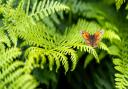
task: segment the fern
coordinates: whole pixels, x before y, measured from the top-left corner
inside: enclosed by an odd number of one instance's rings
[[[126,5],[125,9],[128,10],[128,5],[127,0],[116,0],[116,6],[117,10],[119,10],[121,6],[125,3],[126,3]],[[128,13],[126,12],[127,13],[126,18],[127,20],[128,18]]]
[[[121,41],[120,37],[116,34],[114,33],[116,32],[114,32],[110,30],[111,31],[107,30],[109,31],[106,31],[104,36],[102,37],[105,38],[112,40],[116,40],[115,39],[119,41]]]
[[[116,7],[118,10],[125,1],[126,0],[124,0],[115,0],[116,2]]]
[[[15,48],[17,46],[19,46],[18,39],[18,38],[23,39],[23,43],[25,43],[26,40],[30,40],[29,42],[33,45],[38,47],[43,45],[44,44],[52,39],[52,37],[47,38],[47,36],[50,36],[45,29],[45,28],[44,24],[43,26],[39,23],[35,25],[33,22],[32,17],[34,17],[38,14],[45,16],[52,14],[50,13],[55,13],[55,11],[59,11],[63,10],[68,9],[68,7],[64,5],[59,3],[60,2],[55,2],[43,1],[44,4],[40,5],[42,6],[38,5],[43,2],[42,1],[41,0],[37,6],[37,7],[36,11],[34,10],[36,7],[33,7],[33,13],[29,13],[30,1],[30,0],[27,1],[27,6],[24,12],[24,8],[25,0],[21,0],[17,6],[16,5],[15,9],[13,8],[14,2],[13,0],[10,0],[6,2],[6,4],[0,7],[2,11],[1,12],[4,18],[3,21],[4,28],[5,29],[1,28],[1,42],[0,40],[1,48],[1,53],[0,57],[1,61],[0,66],[1,69],[0,78],[1,83],[0,86],[1,89],[5,88],[12,89],[33,89],[37,87],[38,83],[32,75],[29,74],[33,71],[30,69],[28,73],[28,70],[30,66],[26,64],[28,63],[27,62],[23,62],[19,56],[21,57],[21,54],[24,51],[22,51],[17,48]],[[64,63],[67,62],[68,62],[66,56],[60,53],[58,58],[56,56],[57,53],[54,53],[55,57],[57,58],[61,59],[62,62],[66,70],[68,63]],[[47,56],[48,54],[49,62],[49,66],[51,70],[54,63],[51,53],[50,54],[48,50],[46,54]],[[60,63],[57,59],[56,64],[58,69],[60,67],[59,64]],[[45,55],[41,55],[41,58],[43,58],[43,64],[45,61]],[[12,47],[11,48],[5,51],[5,46],[7,45],[8,47]],[[36,40],[35,36],[38,37],[41,39]],[[36,59],[36,63],[33,64],[37,64],[39,63]],[[45,48],[49,46],[46,46],[50,43],[47,43]],[[28,58],[29,62],[33,60],[29,60],[30,58]],[[47,3],[46,7],[45,5],[46,2]],[[45,6],[44,8],[40,8],[44,6]],[[53,6],[55,8],[50,8]],[[30,33],[29,35],[28,37],[28,33]],[[2,43],[5,43],[6,45],[5,45]],[[72,58],[74,57],[72,54]],[[31,65],[35,67],[37,66]],[[14,47],[13,49],[12,46],[14,46]],[[39,32],[40,34],[40,35],[38,34]],[[38,54],[35,55],[38,56]],[[41,29],[44,28],[43,30]],[[39,37],[44,37],[42,38]],[[23,45],[26,46],[28,45]],[[33,28],[33,32],[32,30]],[[20,80],[20,84],[19,82]]]
[[[92,7],[97,5],[95,3],[91,4],[92,3],[83,3],[82,1],[78,2],[78,0],[72,4],[71,3],[73,0],[70,2],[64,2],[71,7],[71,9],[67,6],[57,1],[44,0],[40,1],[36,0],[21,0],[16,2],[15,0],[8,0],[3,6],[2,2],[0,8],[0,12],[2,15],[2,26],[0,30],[0,53],[1,51],[0,59],[1,63],[0,64],[1,71],[0,76],[0,82],[1,80],[0,88],[18,89],[18,88],[25,89],[32,89],[36,88],[39,84],[35,78],[31,73],[36,68],[44,68],[48,65],[51,71],[55,69],[57,71],[62,65],[66,74],[69,70],[73,71],[76,67],[80,57],[79,52],[82,56],[86,51],[89,55],[86,55],[88,64],[94,57],[98,63],[104,58],[100,56],[105,52],[110,55],[115,55],[111,49],[116,46],[115,41],[116,40],[120,42],[121,41],[120,37],[116,33],[118,29],[108,21],[107,22],[105,18],[106,14],[98,7],[95,11]],[[65,11],[70,9],[71,11],[69,17],[65,19],[65,23],[68,18],[69,23],[74,18],[70,16],[72,14],[78,14],[83,17],[90,18],[96,18],[96,21],[88,21],[79,19],[76,24],[73,22],[74,25],[68,27],[64,24],[63,33],[60,32],[59,28],[55,29],[55,27],[51,28],[44,25],[43,21],[47,18],[51,17],[54,22],[58,24],[63,24],[58,19],[58,14],[54,14],[60,11]],[[91,34],[93,34],[97,31],[101,30],[101,27],[105,32],[100,43],[99,43],[97,49],[86,45],[80,33],[81,30],[87,31]],[[49,20],[46,20],[51,22],[52,25],[54,23]],[[118,52],[117,55],[118,57]]]
[[[12,48],[10,49],[9,49],[4,52],[2,52],[4,53],[0,55],[0,63],[1,61],[0,68],[1,69],[0,76],[0,82],[1,80],[0,88],[3,89],[15,89],[13,88],[18,89],[18,88],[25,89],[29,89],[27,88],[31,85],[28,86],[27,84],[29,83],[34,86],[31,87],[31,89],[34,89],[37,85],[38,84],[36,80],[29,74],[26,74],[25,72],[24,63],[20,61],[16,60],[18,61],[14,61],[20,54],[21,56],[21,51],[17,48]],[[18,84],[19,82],[18,80],[20,79],[20,84]],[[27,87],[22,88],[23,85]],[[23,78],[26,77],[26,79]],[[31,83],[32,82],[34,83]]]
[[[0,43],[5,43],[9,48],[11,45],[11,43],[8,37],[9,36],[6,36],[3,28],[0,28]]]
[[[121,56],[120,58],[115,58],[113,61],[115,65],[115,69],[118,71],[115,75],[116,78],[115,79],[116,82],[115,82],[117,89],[124,89],[128,88],[128,85],[127,87],[128,84],[128,80],[127,82],[128,76],[127,78],[128,74],[127,72],[128,70],[128,64],[127,66],[128,60],[127,62],[128,56],[127,57],[128,52],[127,47],[127,41],[126,43],[124,38],[122,42],[122,47],[120,52]],[[123,37],[125,36],[127,39],[127,35],[126,33]]]
[[[57,67],[56,70],[57,71],[60,66],[60,63],[58,62],[61,62],[65,69],[65,72],[67,72],[69,68],[69,64],[67,60],[68,58],[65,56],[70,55],[72,63],[72,68],[70,69],[74,70],[75,67],[78,60],[77,53],[74,49],[75,48],[80,49],[82,51],[89,52],[87,53],[93,54],[97,61],[98,63],[99,61],[98,55],[94,48],[85,45],[85,44],[81,43],[83,39],[82,38],[80,34],[80,29],[82,29],[81,24],[82,26],[86,26],[87,22],[80,20],[77,25],[72,27],[66,30],[70,31],[68,35],[65,31],[64,37],[59,34],[55,34],[52,36],[54,34],[51,34],[47,32],[47,38],[44,38],[44,36],[41,32],[37,34],[36,34],[32,32],[29,34],[34,36],[31,37],[33,38],[24,37],[25,41],[23,42],[22,46],[28,45],[32,46],[36,46],[36,45],[41,47],[42,48],[36,47],[31,47],[27,49],[25,53],[25,57],[27,61],[27,63],[25,63],[31,67],[28,68],[33,68],[34,66],[38,66],[44,65],[45,62],[46,64],[46,60],[47,58],[45,58],[47,55],[49,61],[49,67],[51,71],[54,64],[55,62]],[[111,37],[107,36],[107,30],[105,34],[104,34],[106,39],[110,39],[112,40],[113,38],[119,40],[120,40],[118,36],[114,33],[110,33]],[[110,53],[109,49],[102,43],[100,46],[101,49],[108,51],[108,53]],[[39,62],[42,61],[44,62],[40,62],[44,64],[41,64],[39,65]],[[44,58],[44,60],[41,58],[41,61],[40,58],[38,57],[42,57]],[[33,42],[33,40],[35,37],[36,39]],[[34,62],[36,59],[37,63]],[[88,27],[83,27],[86,28]],[[36,38],[37,37],[39,38]],[[53,38],[55,39],[52,39]],[[43,40],[40,40],[41,39]],[[30,60],[27,60],[28,59]]]
[[[41,18],[42,19],[47,16],[53,13],[55,13],[55,11],[59,12],[57,11],[67,10],[65,9],[69,10],[69,6],[68,8],[67,6],[56,1],[55,2],[53,1],[45,0],[41,1],[38,3],[37,1],[37,0],[34,2],[34,3],[31,14],[30,13],[30,17],[34,17],[37,21],[38,20]],[[30,0],[28,0],[28,3],[30,3]],[[27,12],[28,14],[28,10],[27,8]],[[37,2],[38,4],[37,6]]]

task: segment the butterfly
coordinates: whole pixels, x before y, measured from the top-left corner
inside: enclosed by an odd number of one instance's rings
[[[99,42],[100,42],[101,38],[104,33],[104,32],[105,31],[101,30],[96,32],[92,35],[87,32],[83,31],[81,31],[81,34],[85,40],[85,43],[89,46],[91,46],[95,48],[95,46],[96,48]]]

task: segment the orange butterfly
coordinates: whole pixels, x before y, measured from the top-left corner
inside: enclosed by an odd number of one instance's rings
[[[97,47],[97,46],[101,39],[101,36],[105,33],[103,32],[105,31],[101,30],[96,32],[92,35],[87,32],[83,31],[81,31],[81,33],[82,35],[85,40],[85,41],[88,46]]]

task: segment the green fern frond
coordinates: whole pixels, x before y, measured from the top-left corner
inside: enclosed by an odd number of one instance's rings
[[[2,70],[3,73],[2,74],[0,73],[1,76],[0,76],[0,80],[1,80],[4,78],[10,73],[13,72],[16,68],[18,68],[19,66],[23,66],[23,62],[17,61],[12,64],[4,67]],[[7,68],[8,68],[7,70],[3,70]],[[9,67],[9,68],[8,67]]]
[[[43,49],[41,50],[40,48],[36,48],[36,47],[30,47],[29,49],[26,50],[26,52],[25,52],[25,59],[28,59],[26,60],[25,67],[26,67],[26,72],[31,72],[32,69],[35,67],[39,66],[39,63],[38,63],[40,59],[39,59],[39,55],[41,55],[41,57],[43,57],[44,58],[44,60],[42,58],[43,62],[40,63],[45,63],[47,61],[45,60],[44,56],[42,56],[42,55],[44,55],[43,53],[44,53],[44,50]],[[37,53],[35,54],[35,53]],[[35,62],[37,62],[35,63]],[[35,60],[34,59],[35,59]],[[45,60],[45,61],[44,60]]]
[[[127,73],[128,69],[128,59],[127,61],[128,57],[128,47],[127,46],[128,44],[123,38],[120,52],[121,57],[120,55],[120,58],[115,58],[113,61],[113,62],[115,65],[115,69],[118,71],[115,75],[115,80],[116,88],[119,89],[127,89],[128,87],[128,71]],[[128,36],[127,37],[127,33],[124,33],[123,36],[126,40]]]
[[[18,49],[20,48],[14,48],[16,47],[8,49],[7,50],[2,53],[1,52],[0,59],[0,63],[1,61],[0,66],[1,71],[0,74],[0,82],[1,80],[0,87],[2,89],[19,89],[17,88],[24,89],[28,89],[28,87],[27,82],[28,83],[31,83],[30,81],[27,80],[35,81],[36,82],[31,82],[33,83],[30,85],[32,85],[31,89],[35,89],[33,88],[37,87],[38,84],[36,80],[32,77],[31,78],[31,79],[27,76],[25,80],[24,77],[21,76],[24,76],[29,75],[30,77],[30,75],[25,73],[24,62],[20,61],[17,60],[18,61],[13,61],[15,60],[21,55],[21,50]],[[16,85],[15,84],[17,81],[19,84]],[[27,86],[26,88],[22,87],[24,85],[25,86]],[[21,83],[20,83],[19,82],[19,78],[20,80]],[[22,84],[22,85],[18,85],[20,84],[23,83]],[[22,80],[21,78],[22,77]]]
[[[116,7],[118,10],[125,1],[126,0],[124,0],[115,0],[116,2]]]
[[[115,69],[119,71],[121,73],[116,73],[115,76],[116,77],[115,80],[116,88],[119,89],[124,89],[128,88],[128,83],[127,78],[128,80],[128,75],[127,70],[128,72],[128,67],[127,62],[128,64],[127,59],[122,60],[120,59],[114,59],[114,61],[113,61],[116,66],[115,65]]]
[[[10,40],[14,46],[15,48],[17,45],[18,38],[16,34],[16,32],[15,34],[12,30],[8,30],[8,35],[10,39]]]
[[[21,55],[21,51],[17,48],[12,48],[5,51],[6,52],[1,53],[0,58],[0,63],[1,61],[0,65],[0,69],[2,69],[2,73],[3,72],[1,76],[2,79],[3,77],[4,76],[10,72],[10,71],[14,70],[14,67],[17,67],[18,63],[19,65],[22,63],[18,62],[17,62],[13,65],[11,66],[13,67],[8,68],[10,63],[12,63],[14,59],[20,55]],[[6,68],[7,68],[9,69],[5,71]],[[17,64],[17,65],[16,66],[16,64]]]
[[[54,57],[49,53],[48,57],[49,63],[49,69],[52,70],[53,69],[54,61]]]
[[[9,48],[11,45],[11,43],[7,35],[6,36],[3,28],[0,28],[0,43],[5,43]]]
[[[0,84],[0,88],[3,89],[3,88],[12,89],[19,89],[17,88],[25,89],[29,89],[27,88],[31,86],[31,89],[35,89],[36,86],[37,88],[38,83],[37,82],[32,76],[28,74],[24,74],[24,70],[25,72],[24,68],[17,68],[13,65],[18,64],[14,62],[11,66],[12,66],[13,71],[11,72],[8,71],[10,70],[6,69],[5,68],[5,72],[7,71],[10,73],[8,74],[5,76],[2,75],[6,74],[3,72],[4,74],[0,74],[2,76],[4,77],[2,78],[4,79],[0,79],[2,83]],[[17,66],[18,67],[20,67],[19,63]],[[23,86],[27,86],[28,87],[23,87]],[[22,63],[23,65],[23,62]]]
[[[93,55],[98,63],[99,63],[99,60],[98,55],[96,51],[93,47],[89,46],[87,46],[84,44],[79,45],[77,44],[75,45],[74,43],[74,47],[76,47],[76,48],[81,50],[82,51],[88,52],[88,53]]]
[[[121,40],[119,36],[114,32],[110,30],[109,30],[105,31],[105,32],[103,36],[103,38],[109,39],[110,41],[117,40],[121,42]]]
[[[101,49],[107,51],[110,55],[110,51],[106,44],[102,42],[100,42],[98,47]]]
[[[20,55],[21,55],[21,53],[20,49],[16,48],[12,48],[8,50],[7,50],[3,53],[0,55],[0,59],[1,63],[0,64],[0,68],[4,66],[8,63],[12,62],[13,60],[13,58],[15,58]]]
[[[2,43],[0,43],[0,53],[6,52],[5,51],[5,45]]]
[[[56,65],[56,72],[57,72],[61,65],[61,63],[60,62],[66,57],[62,57],[64,58],[62,59],[60,55],[58,55],[59,53],[55,51],[54,52],[53,51],[51,55],[53,56],[53,57],[55,61]],[[68,71],[68,69],[69,68],[65,67],[64,67],[66,71],[66,68],[67,68]],[[68,66],[67,64],[66,66]],[[62,60],[60,60],[60,59],[61,59]],[[63,66],[64,66],[64,65],[63,64]]]
[[[76,51],[75,51],[72,49],[68,47],[59,47],[61,48],[57,49],[60,53],[67,55],[68,55],[72,56],[70,58],[72,62],[72,68],[70,69],[74,70],[76,66],[78,58]]]
[[[69,68],[69,66],[68,61],[66,56],[64,56],[68,53],[65,54],[65,52],[69,52],[67,50],[62,52],[62,50],[57,50],[59,51],[55,50],[47,50],[39,48],[33,47],[28,49],[27,49],[25,54],[27,59],[28,59],[26,62],[26,66],[33,69],[33,67],[36,67],[44,65],[45,62],[46,64],[46,60],[45,56],[47,56],[49,61],[49,67],[51,71],[52,69],[55,61],[56,63],[56,67],[57,65],[56,72],[60,66],[60,62],[62,62],[63,67],[64,65],[65,72],[67,72]],[[75,56],[71,53],[68,55],[72,55],[71,56],[72,63],[75,63],[71,66],[75,67],[77,62],[76,62],[72,60],[77,60],[73,57]],[[39,58],[40,55],[42,57],[41,60]],[[41,62],[39,63],[39,59]],[[37,53],[36,54],[36,55],[33,54]],[[42,63],[44,64],[39,64],[41,63]],[[43,58],[45,59],[42,59]],[[36,62],[38,63],[35,63]],[[35,65],[37,66],[34,66]]]
[[[57,11],[67,10],[65,9],[69,10],[69,7],[56,1],[55,2],[53,1],[46,0],[40,1],[38,4],[37,0],[36,0],[34,6],[33,4],[32,13],[31,12],[30,17],[32,17],[36,19],[37,21],[41,18],[42,19],[47,16],[51,14],[57,12],[55,11],[59,12]]]
[[[12,83],[10,87],[13,89],[19,89],[17,88],[26,89],[35,89],[36,88],[38,84],[36,80],[33,78],[34,77],[28,74],[23,74],[25,75],[20,76],[16,81]],[[19,82],[20,80],[20,84]],[[29,81],[29,82],[28,83],[28,81]],[[24,86],[23,87],[23,85],[24,85]]]
[[[65,73],[67,72],[69,68],[68,59],[66,56],[61,53],[57,53],[57,55],[62,63],[63,67],[64,65]],[[57,71],[57,70],[56,69],[56,71]]]
[[[53,28],[57,28],[56,27],[61,25],[63,23],[60,21],[64,20],[64,12],[60,11],[62,12],[59,12],[52,14],[49,16],[43,19],[43,23],[47,25],[49,27],[53,29]]]
[[[94,56],[92,54],[88,54],[85,59],[84,64],[84,68],[86,68],[89,63],[93,60]]]
[[[85,2],[77,0],[73,1],[75,0],[71,0],[69,1],[65,1],[66,4],[69,4],[70,8],[72,12],[72,13],[76,15],[77,13],[78,16],[82,16],[81,15],[85,17],[91,18],[95,18],[101,20],[105,18],[104,16],[106,15],[99,9],[97,4],[102,4],[100,3],[96,3],[92,2],[94,3],[86,2]],[[95,7],[95,11],[94,9]]]
[[[38,84],[39,85],[37,81],[38,80],[35,80],[31,75],[32,78],[28,80],[27,81],[25,84],[24,82],[24,87],[22,84],[22,89],[33,89],[37,88]],[[29,80],[31,82],[28,82]],[[24,79],[24,78],[23,77],[23,79]]]

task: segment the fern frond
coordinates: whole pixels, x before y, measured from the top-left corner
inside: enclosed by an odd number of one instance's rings
[[[84,68],[86,68],[89,63],[93,60],[94,56],[92,54],[88,54],[85,59],[84,64]]]
[[[39,55],[42,55],[40,56],[44,58],[44,61],[40,63],[42,63],[46,62],[45,57],[43,56],[44,54],[43,55],[44,51],[42,48],[42,50],[39,48],[34,47],[30,47],[30,48],[26,50],[25,55],[25,59],[27,59],[25,64],[26,70],[26,72],[31,72],[31,70],[35,67],[39,66],[39,63],[38,63],[40,59],[39,60]],[[35,62],[36,60],[36,64]],[[36,54],[35,55],[35,53],[36,53]],[[35,60],[34,61],[34,59],[35,59]],[[42,59],[42,60],[43,60],[43,59]]]
[[[37,82],[30,74],[26,74],[26,73],[25,69],[26,70],[24,66],[24,62],[16,60],[21,54],[21,50],[18,49],[20,48],[14,48],[16,47],[5,50],[2,54],[1,52],[0,59],[0,82],[1,80],[0,87],[2,89],[19,89],[17,88],[24,89],[28,89],[29,86],[26,84],[31,83],[28,85],[32,85],[31,88],[31,89],[35,89],[33,88],[37,87],[38,83]],[[28,87],[24,88],[26,87],[23,87],[23,85]],[[26,79],[23,78],[26,76]],[[31,77],[31,78],[29,77],[30,75]],[[14,61],[15,60],[17,61]],[[32,81],[29,81],[30,80]]]
[[[16,34],[16,32],[15,34],[12,30],[8,30],[8,35],[11,41],[15,48],[17,45],[18,38]]]
[[[105,31],[105,32],[103,36],[103,38],[106,38],[110,40],[110,41],[115,40],[121,41],[120,37],[114,32],[110,30],[109,30]]]
[[[65,55],[60,52],[55,51],[51,50],[47,50],[39,48],[34,47],[30,47],[32,48],[27,49],[25,54],[27,59],[28,59],[26,62],[26,66],[29,68],[33,69],[33,67],[41,66],[45,64],[43,63],[47,61],[46,60],[45,56],[47,56],[49,61],[49,66],[50,70],[52,70],[54,63],[55,60],[56,62],[56,66],[57,64],[56,72],[60,66],[60,62],[62,62],[63,67],[64,65],[65,71],[66,72],[67,72],[69,68],[67,58]],[[41,60],[39,58],[40,55],[42,57]],[[41,62],[39,63],[39,59]],[[36,54],[36,55],[33,54],[37,53]],[[44,64],[39,64],[41,63],[42,63]],[[42,59],[43,58],[45,59]],[[38,63],[35,63],[36,62]]]
[[[128,76],[128,72],[127,74],[128,68],[127,61],[125,58],[124,60],[118,59],[114,59],[114,61],[113,61],[115,65],[115,69],[119,71],[121,73],[116,73],[115,76],[116,77],[115,80],[116,88],[119,89],[124,89],[128,88],[128,80],[127,82]]]
[[[52,70],[53,68],[54,62],[54,58],[49,52],[48,56],[49,64],[49,69]]]
[[[30,82],[26,82],[23,87],[23,85],[22,84],[22,89],[34,89],[38,86],[36,85],[39,85],[37,81],[33,78],[29,79]]]
[[[61,65],[61,63],[60,62],[66,57],[64,55],[63,59],[61,57],[58,52],[54,51],[54,53],[53,51],[51,55],[53,56],[53,57],[55,61],[56,65],[56,72],[57,72]],[[64,67],[66,71],[66,68],[68,71],[68,67]],[[65,66],[64,64],[63,66]],[[66,66],[68,66],[67,64]],[[61,59],[62,60],[60,60],[60,59]]]
[[[0,79],[2,82],[0,85],[0,87],[1,89],[5,88],[10,89],[15,89],[19,88],[24,89],[28,89],[29,86],[31,86],[31,89],[35,89],[33,88],[37,87],[38,83],[37,82],[32,76],[28,74],[24,74],[25,71],[24,68],[17,68],[15,69],[15,67],[16,66],[13,66],[12,68],[13,70],[14,68],[15,70],[11,72],[10,73],[8,69],[4,69],[9,72],[9,74],[5,76],[2,75],[4,74],[0,74],[1,75],[3,76],[3,79]],[[28,87],[24,88],[26,87],[23,87],[23,85]],[[10,66],[14,65],[15,64],[13,64]],[[3,73],[5,74],[4,71]],[[20,67],[20,65],[18,66]]]
[[[110,54],[111,51],[109,49],[105,43],[101,42],[99,44],[99,48],[106,51]]]
[[[37,81],[33,78],[34,77],[28,74],[25,74],[21,76],[16,81],[12,83],[10,87],[12,87],[12,89],[18,89],[18,88],[21,88],[21,89],[35,89],[38,84]],[[19,81],[21,82],[19,83]],[[28,82],[29,81],[29,82]],[[27,83],[27,84],[26,83]],[[29,83],[29,84],[28,84]],[[24,85],[24,86],[23,86]]]
[[[12,62],[13,60],[13,58],[15,58],[20,55],[21,55],[21,52],[19,48],[12,48],[5,51],[5,52],[0,55],[0,59],[1,63],[0,64],[0,68],[4,66],[8,63]]]
[[[124,40],[127,39],[128,36],[127,33],[124,33],[123,35],[124,39],[123,38],[121,48],[120,52],[120,56],[121,54],[120,58],[114,58],[113,62],[115,65],[115,69],[118,71],[115,75],[115,82],[117,89],[127,89],[128,87],[128,43]]]
[[[70,8],[73,14],[77,14],[78,16],[82,16],[81,15],[85,17],[91,18],[95,18],[100,20],[104,19],[105,14],[101,11],[100,10],[97,5],[99,3],[94,4],[96,3],[93,3],[85,2],[77,0],[73,1],[75,0],[69,0],[71,1],[66,1],[64,2],[70,5]],[[95,7],[95,11],[94,9]]]
[[[5,43],[9,48],[11,45],[11,43],[8,37],[5,33],[3,28],[0,28],[0,43]]]
[[[57,11],[67,10],[65,9],[69,10],[69,6],[68,8],[67,6],[56,1],[55,2],[53,1],[45,0],[41,1],[38,3],[37,4],[37,0],[36,0],[34,6],[33,4],[32,13],[31,12],[30,17],[32,17],[36,19],[37,20],[39,20],[41,18],[42,19],[47,16],[51,14],[57,12],[55,11],[59,12]]]
[[[9,73],[13,72],[13,71],[20,66],[23,66],[23,62],[18,61],[14,62],[13,64],[9,65],[8,66],[5,66],[5,68],[2,68],[2,71],[3,73],[2,74],[0,72],[1,76],[0,76],[0,80],[1,80],[6,77]],[[7,70],[4,69],[8,68]],[[8,68],[9,67],[9,68]]]
[[[61,53],[57,53],[57,55],[62,63],[63,67],[64,65],[65,73],[67,72],[69,68],[68,59],[66,56]],[[57,70],[56,69],[56,71],[57,71]]]
[[[116,1],[116,5],[117,11],[125,1],[126,0],[114,0]]]
[[[0,53],[6,52],[5,51],[5,45],[2,43],[0,43]]]
[[[67,47],[59,47],[61,48],[57,49],[59,52],[66,55],[70,55],[71,57],[70,58],[72,62],[72,68],[70,69],[74,70],[76,66],[78,58],[78,55],[75,53],[77,52],[72,49]]]
[[[96,51],[93,47],[89,46],[87,46],[83,44],[79,45],[77,44],[73,46],[76,47],[76,48],[81,50],[82,51],[88,52],[88,53],[93,55],[98,63],[99,63],[99,60],[98,55]]]
[[[64,20],[64,12],[59,12],[52,14],[49,16],[43,19],[43,23],[47,25],[49,27],[53,29],[53,28],[57,28],[56,27],[61,25],[62,24],[62,20]]]

